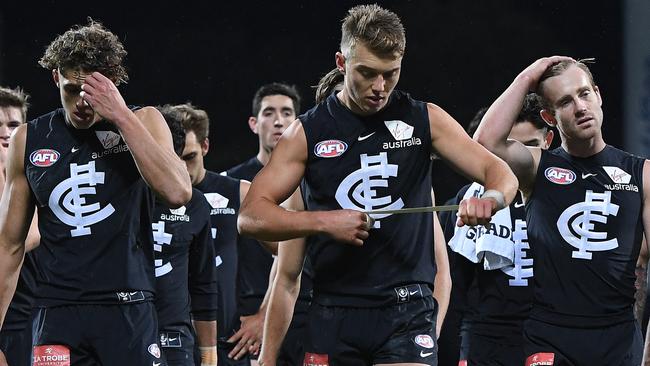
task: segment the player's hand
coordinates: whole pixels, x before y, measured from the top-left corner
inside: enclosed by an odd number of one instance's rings
[[[529,84],[529,91],[535,91],[537,87],[539,80],[548,67],[560,62],[565,61],[574,60],[573,58],[565,56],[553,56],[549,57],[541,58],[534,62],[521,72],[518,77],[527,79]]]
[[[363,245],[363,241],[369,237],[369,231],[372,227],[375,221],[370,216],[362,212],[354,210],[345,209],[323,212],[324,220],[326,226],[324,231],[336,240],[342,242],[359,246]]]
[[[459,204],[457,226],[461,227],[465,225],[473,226],[482,225],[486,226],[489,225],[493,213],[497,207],[497,201],[493,198],[483,198],[471,197],[461,201]]]
[[[228,357],[237,360],[239,359],[248,353],[253,354],[258,354],[262,342],[264,319],[265,321],[265,315],[262,311],[249,316],[240,316],[241,325],[239,330],[231,337],[226,341],[230,343],[236,343],[233,349],[229,352]]]
[[[8,364],[4,355],[2,351],[0,351],[0,366],[8,366]]]
[[[118,120],[122,116],[129,111],[128,107],[125,102],[119,91],[113,82],[99,72],[94,72],[85,78],[84,82],[81,87],[82,91],[81,96],[90,106],[93,110],[105,119],[113,122]]]

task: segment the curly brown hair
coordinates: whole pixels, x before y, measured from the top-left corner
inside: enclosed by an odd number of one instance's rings
[[[70,70],[78,70],[86,72],[98,71],[110,79],[117,85],[128,82],[128,76],[122,62],[127,53],[123,45],[115,34],[111,32],[100,23],[89,18],[87,26],[77,25],[56,38],[47,48],[43,56],[39,61],[39,65],[46,69],[51,70],[58,69],[61,73]]]

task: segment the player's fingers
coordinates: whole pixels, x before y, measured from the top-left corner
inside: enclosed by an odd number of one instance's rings
[[[466,208],[467,204],[466,200],[462,200],[459,204],[459,206],[457,214],[457,221],[456,226],[461,227],[465,225],[467,221],[467,210]]]
[[[369,235],[368,231],[360,230],[357,233],[356,237],[362,240],[368,239]]]
[[[238,360],[244,356],[248,353],[248,348],[250,347],[244,346],[240,348],[239,352],[235,355],[234,359],[237,360]]]
[[[372,217],[368,214],[363,214],[365,215],[364,220],[365,218],[365,230],[369,230],[374,226],[374,222],[375,222],[374,218]]]
[[[228,343],[235,343],[239,341],[243,336],[243,332],[240,328],[236,333],[227,340]]]
[[[239,342],[237,342],[233,348],[229,353],[228,356],[230,358],[235,358],[235,360],[237,356],[241,350],[241,349],[245,347],[245,342],[241,341]]]

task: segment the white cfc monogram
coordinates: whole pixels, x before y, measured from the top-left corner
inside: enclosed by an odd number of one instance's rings
[[[515,226],[512,234],[512,238],[514,243],[514,258],[513,262],[514,266],[501,269],[504,273],[513,278],[509,280],[509,286],[528,286],[528,278],[533,277],[533,258],[526,258],[527,254],[525,250],[529,250],[526,222],[518,218],[515,222]]]
[[[368,211],[380,209],[389,210],[401,209],[404,205],[401,197],[394,201],[390,195],[381,197],[377,197],[377,192],[376,188],[388,188],[388,177],[397,177],[398,171],[398,165],[388,163],[387,152],[382,152],[377,155],[371,156],[364,154],[360,155],[361,167],[348,175],[340,184],[336,192],[335,197],[341,208]],[[375,220],[374,228],[380,228],[380,223],[379,219],[389,216],[387,214],[375,214],[371,215]]]
[[[154,251],[161,253],[163,249],[162,245],[171,245],[172,236],[173,235],[165,232],[165,221],[160,221],[156,223],[152,223],[153,236],[154,242]],[[164,264],[161,259],[154,259],[155,271],[155,277],[160,277],[172,271],[173,269],[172,264],[168,262]]]
[[[102,209],[99,203],[87,204],[86,200],[86,196],[96,194],[96,184],[104,184],[104,179],[105,173],[95,171],[95,162],[92,161],[84,165],[70,164],[70,171],[71,177],[62,181],[54,188],[49,197],[48,204],[50,208],[59,220],[68,225],[74,227],[71,231],[71,237],[83,236],[92,234],[89,226],[97,223],[109,217],[115,210],[110,203]]]
[[[594,232],[594,222],[606,224],[609,215],[616,216],[619,210],[619,206],[611,202],[611,191],[607,191],[603,193],[595,193],[591,190],[587,190],[584,202],[579,202],[567,208],[560,216],[557,222],[557,226],[560,233],[566,242],[578,250],[572,252],[572,258],[592,260],[592,251],[604,251],[614,249],[618,247],[618,242],[616,238],[607,239],[607,232]]]

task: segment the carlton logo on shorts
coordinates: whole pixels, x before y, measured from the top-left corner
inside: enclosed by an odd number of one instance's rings
[[[47,167],[51,166],[59,160],[60,154],[58,151],[50,149],[40,149],[35,151],[30,154],[30,161],[34,166],[39,167]]]
[[[536,366],[553,365],[554,363],[554,353],[545,353],[541,352],[543,353],[536,353],[530,356],[526,359],[525,366]]]
[[[67,346],[60,345],[42,345],[33,347],[33,366],[70,366],[70,352]]]
[[[434,348],[434,342],[431,336],[426,334],[421,334],[423,335],[418,335],[414,338],[414,342],[418,345],[425,348],[430,349]]]
[[[160,358],[161,356],[161,352],[159,347],[156,343],[152,343],[154,344],[149,345],[147,349],[150,354],[157,358]]]
[[[545,176],[550,182],[561,185],[567,185],[573,183],[576,179],[576,173],[570,170],[562,168],[554,167],[550,167],[545,170]]]
[[[324,158],[332,158],[337,157],[341,155],[346,151],[348,146],[345,142],[338,140],[325,140],[316,144],[314,148],[314,154],[319,157]]]
[[[326,354],[318,354],[306,352],[305,355],[304,359],[303,366],[329,366],[329,362],[328,355]]]

